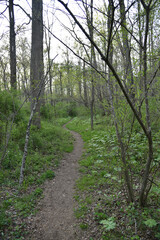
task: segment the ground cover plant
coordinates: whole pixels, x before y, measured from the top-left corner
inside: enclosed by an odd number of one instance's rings
[[[143,240],[160,239],[160,213],[159,204],[160,200],[159,195],[160,184],[159,177],[159,173],[157,173],[155,180],[149,195],[147,204],[144,208],[140,207],[138,202],[131,203],[127,203],[127,197],[125,185],[122,172],[123,168],[120,158],[120,156],[115,129],[108,117],[96,117],[93,131],[90,130],[90,118],[76,118],[68,125],[70,129],[77,131],[81,134],[84,141],[86,150],[80,162],[81,169],[80,167],[81,176],[77,183],[77,191],[74,198],[78,201],[78,206],[75,210],[75,214],[79,221],[79,227],[85,231],[84,236],[89,237],[86,239],[108,239],[106,240],[114,239],[141,239]],[[139,175],[139,171],[143,165],[143,158],[145,158],[146,152],[146,139],[137,131],[134,131],[130,140],[130,149],[128,153],[130,161],[130,166],[132,170],[132,183],[136,192],[138,192],[140,179]],[[154,147],[158,149],[159,132],[156,132],[155,137],[157,140]],[[157,154],[157,160],[158,158],[158,151]]]
[[[31,216],[36,213],[36,205],[40,198],[43,197],[43,184],[45,180],[53,179],[55,176],[55,170],[59,164],[64,152],[69,152],[73,150],[73,140],[68,131],[64,130],[61,126],[70,120],[70,117],[62,118],[54,118],[54,115],[51,110],[51,106],[47,106],[42,109],[41,129],[38,129],[34,126],[31,127],[31,132],[26,163],[23,184],[19,187],[19,180],[20,170],[23,152],[27,122],[29,117],[29,105],[25,105],[20,111],[16,117],[16,121],[14,121],[11,132],[11,136],[7,148],[7,152],[5,158],[2,159],[3,152],[3,148],[1,148],[0,156],[1,160],[0,176],[0,239],[25,239],[25,235],[27,234],[27,229],[26,222],[33,217]],[[2,147],[5,141],[5,123],[1,117],[1,130],[2,132],[1,145]],[[7,101],[8,107],[4,108],[5,112],[5,116],[13,112],[12,105],[12,101]],[[10,124],[9,120],[7,124]]]

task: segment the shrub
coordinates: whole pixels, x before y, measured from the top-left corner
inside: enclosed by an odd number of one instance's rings
[[[40,113],[42,118],[45,119],[50,119],[50,120],[54,117],[54,113],[53,106],[50,104],[46,104],[42,106],[41,105]]]

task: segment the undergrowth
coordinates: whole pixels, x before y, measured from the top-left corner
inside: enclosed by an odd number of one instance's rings
[[[42,111],[41,129],[38,129],[33,126],[31,128],[30,138],[25,168],[24,179],[22,186],[19,186],[19,178],[25,138],[27,124],[29,117],[30,109],[29,111],[29,106],[25,105],[19,112],[13,124],[9,143],[5,157],[1,163],[0,174],[0,239],[25,239],[26,232],[25,225],[25,220],[26,218],[35,214],[37,202],[39,198],[43,197],[43,184],[45,180],[53,179],[56,176],[54,171],[58,166],[64,152],[71,152],[73,149],[73,140],[69,132],[63,129],[62,125],[69,121],[71,117],[59,118],[55,119],[51,110],[46,106],[47,109],[43,108]],[[7,106],[4,110],[4,118],[1,118],[0,124],[1,138],[0,160],[2,157],[4,148],[6,125],[5,118],[7,115],[8,119],[7,125],[10,125],[11,119],[10,117],[15,109],[18,109],[19,102],[14,102],[14,106],[12,106],[12,97],[10,101],[7,100]],[[4,96],[1,96],[4,102],[5,101]],[[3,104],[0,109],[3,111]]]
[[[72,122],[68,124],[69,129],[79,132],[81,134],[84,141],[86,150],[79,163],[81,175],[77,182],[77,188],[75,198],[78,202],[78,206],[75,210],[75,216],[79,219],[80,227],[81,229],[85,230],[84,235],[88,237],[87,239],[94,239],[117,240],[121,239],[126,240],[136,239],[147,240],[160,239],[160,211],[159,207],[160,197],[159,193],[160,183],[158,179],[151,189],[148,201],[148,205],[144,208],[140,208],[138,204],[128,204],[126,200],[127,199],[123,176],[122,173],[122,165],[120,159],[120,155],[114,126],[109,123],[106,118],[96,118],[94,130],[90,130],[90,118],[75,118]],[[143,167],[141,159],[145,158],[146,152],[145,153],[146,139],[143,139],[141,133],[135,132],[132,136],[130,143],[129,158],[131,162],[132,168],[135,176],[137,176],[140,167]],[[134,181],[134,187],[135,189],[139,187],[139,183]],[[158,138],[159,135],[158,131],[154,138]]]

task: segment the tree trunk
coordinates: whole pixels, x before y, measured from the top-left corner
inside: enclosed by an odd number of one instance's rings
[[[125,7],[124,0],[119,0],[120,8],[120,12],[122,28],[122,32],[123,48],[125,63],[125,67],[124,65],[125,70],[125,74],[124,79],[128,79],[129,83],[129,86],[131,94],[130,94],[134,102],[135,96],[135,90],[133,86],[134,86],[133,73],[131,58],[130,53],[131,50],[130,50],[128,38],[128,33],[126,29],[125,28],[127,24],[126,19]]]
[[[79,60],[78,65],[76,68],[76,78],[78,81],[78,92],[79,98],[81,101],[82,97],[82,88],[81,73],[81,63]]]
[[[20,172],[19,184],[21,185],[23,182],[24,176],[25,164],[28,151],[28,146],[30,135],[30,129],[33,118],[36,111],[36,108],[39,101],[39,98],[41,94],[41,92],[43,88],[44,83],[45,82],[41,81],[39,89],[39,91],[34,102],[34,105],[31,111],[30,117],[29,119],[27,128],[26,133],[25,143],[23,155],[22,160]]]
[[[150,190],[150,186],[148,186],[148,182],[150,171],[150,167],[153,160],[153,146],[152,137],[151,124],[149,106],[148,94],[147,79],[147,44],[149,28],[150,8],[150,4],[148,5],[144,4],[143,0],[141,1],[146,13],[146,24],[144,41],[143,52],[143,70],[144,88],[145,99],[146,113],[147,132],[146,138],[147,136],[148,144],[148,158],[144,172],[142,182],[142,186],[140,192],[140,202],[141,206],[144,206],[146,202],[147,198],[147,186]]]
[[[85,62],[83,62],[83,84],[84,98],[84,104],[87,108],[88,106],[88,97],[87,90],[86,75]]]
[[[35,100],[37,95],[38,95],[39,90],[41,81],[43,81],[44,68],[43,63],[43,17],[42,0],[32,0],[32,36],[31,57],[31,67],[30,71],[31,91],[31,110],[35,104]],[[42,95],[44,94],[44,90],[43,88],[41,92],[42,93],[40,99],[37,104],[33,121],[33,124],[39,128],[41,127],[40,116],[40,106],[42,102]],[[44,84],[43,87],[44,88]]]
[[[108,86],[110,102],[111,107],[111,111],[113,118],[116,131],[117,138],[118,140],[119,146],[121,153],[121,157],[123,165],[124,170],[124,178],[126,186],[128,198],[129,203],[130,202],[134,202],[134,196],[133,189],[130,178],[127,164],[126,160],[126,156],[124,144],[123,144],[119,129],[115,111],[114,107],[113,98],[113,88],[111,85],[111,81],[112,73],[110,69],[108,69]],[[113,45],[111,41],[110,40],[112,36],[113,23],[114,13],[114,5],[113,0],[109,0],[108,15],[108,55],[108,59],[111,64],[113,64]]]
[[[47,30],[45,29],[45,37],[46,43],[47,53],[48,61],[49,77],[49,87],[50,91],[51,101],[50,100],[52,107],[53,105],[53,97],[52,82],[52,78],[51,63],[50,53],[51,49],[51,38],[49,34],[47,37],[47,32],[46,32]],[[48,40],[47,38],[48,36]],[[48,24],[49,26],[49,23]]]
[[[94,125],[93,127],[94,123],[94,107],[95,95],[94,97],[95,93],[94,80],[94,70],[92,67],[91,72],[91,128],[93,131]],[[93,0],[91,0],[90,7],[90,15],[87,8],[86,9],[87,17],[87,21],[89,32],[90,37],[92,40],[92,42],[94,38],[93,29]],[[96,69],[96,64],[94,48],[93,44],[91,42],[91,62],[90,60],[91,65],[93,65]]]
[[[60,88],[60,93],[62,99],[63,97],[63,89],[62,78],[62,74],[61,70],[59,70],[59,74]]]
[[[11,87],[12,89],[16,89],[17,85],[16,87],[16,51],[15,34],[16,36],[15,31],[15,24],[14,15],[13,0],[9,0],[9,11],[10,27],[10,69],[11,73],[10,80]]]
[[[138,1],[138,22],[139,36],[139,40],[140,44],[139,49],[139,67],[140,77],[140,81],[139,86],[141,91],[143,90],[143,86],[142,75],[142,67],[143,69],[142,65],[142,61],[143,63],[142,58],[142,22],[140,17],[141,15],[141,8],[140,1]]]

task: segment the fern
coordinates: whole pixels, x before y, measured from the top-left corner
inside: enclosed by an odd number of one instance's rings
[[[115,229],[116,225],[114,217],[111,217],[106,220],[102,220],[101,219],[100,224],[102,224],[104,229],[106,230],[104,231],[109,231]]]

